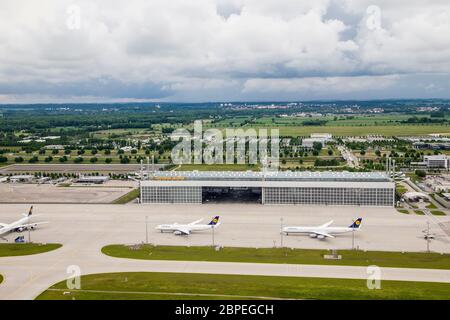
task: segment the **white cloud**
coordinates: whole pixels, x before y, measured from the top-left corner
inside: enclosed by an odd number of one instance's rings
[[[332,86],[336,93],[351,93],[371,89],[362,83],[373,83],[382,96],[384,87],[376,85],[382,74],[390,87],[400,84],[403,78],[396,78],[396,74],[416,75],[419,80],[422,74],[450,73],[450,2],[437,0],[430,4],[425,1],[351,0],[196,0],[133,0],[43,0],[30,2],[25,0],[2,0],[0,4],[0,31],[0,57],[0,94],[4,97],[13,96],[17,99],[31,95],[69,97],[95,96],[105,98],[155,98],[188,97],[192,99],[214,99],[214,95],[224,100],[224,92],[232,99],[239,98],[262,83],[271,83],[280,93],[280,100],[286,90],[280,84],[328,93],[327,86]],[[67,7],[77,5],[81,10],[81,28],[73,31],[67,27]],[[366,27],[368,5],[377,5],[381,11],[380,29],[372,30]],[[328,16],[331,4],[360,22],[349,24],[344,16]]]
[[[369,90],[382,90],[395,84],[401,77],[394,75],[388,76],[369,76],[347,77],[318,77],[306,78],[284,79],[250,79],[245,82],[244,88],[244,92],[291,92],[298,92],[299,94],[310,93],[320,93],[327,92],[344,93],[357,92]]]

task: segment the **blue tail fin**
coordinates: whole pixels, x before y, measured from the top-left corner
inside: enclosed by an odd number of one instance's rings
[[[219,216],[215,216],[208,224],[209,225],[215,225],[217,224],[219,220]]]
[[[358,219],[354,221],[352,225],[349,226],[349,228],[359,229],[358,228],[360,227],[362,220],[362,218],[358,218]]]

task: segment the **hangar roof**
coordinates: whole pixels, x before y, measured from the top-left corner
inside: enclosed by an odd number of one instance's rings
[[[289,171],[269,172],[239,171],[238,172],[226,171],[157,171],[150,174],[150,180],[183,180],[208,181],[212,180],[217,181],[288,181],[325,181],[368,182],[391,182],[390,178],[383,172],[350,172],[346,171],[334,172],[330,171],[324,172],[317,172],[307,171],[293,172]]]

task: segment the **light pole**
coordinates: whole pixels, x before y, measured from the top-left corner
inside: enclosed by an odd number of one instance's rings
[[[283,217],[281,217],[280,220],[280,243],[282,249],[283,246]]]
[[[146,244],[148,244],[148,216],[145,217],[146,234]]]
[[[352,250],[354,250],[355,240],[354,231],[355,233],[355,229],[353,226],[352,231]]]

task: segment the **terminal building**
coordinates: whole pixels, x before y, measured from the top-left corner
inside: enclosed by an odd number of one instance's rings
[[[288,171],[280,172],[197,172],[159,171],[149,173],[148,180],[140,181],[140,201],[144,204],[197,204],[219,202],[258,203],[268,205],[338,205],[361,206],[394,206],[395,198],[395,184],[385,173],[377,172],[358,173],[348,172],[292,172]]]

